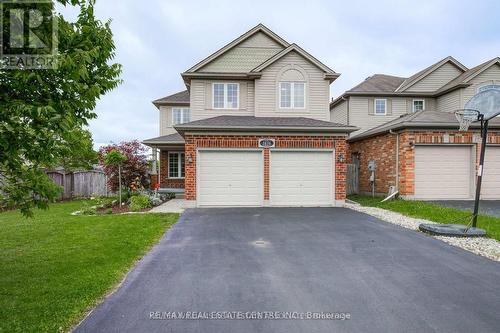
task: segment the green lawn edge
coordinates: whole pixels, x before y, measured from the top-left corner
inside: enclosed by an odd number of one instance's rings
[[[47,210],[35,211],[35,217],[28,220],[15,211],[0,213],[0,250],[2,254],[0,258],[0,332],[63,332],[71,330],[96,306],[116,290],[128,273],[144,255],[148,253],[179,218],[179,214],[139,214],[84,216],[72,216],[71,213],[82,207],[83,201],[55,203]]]
[[[445,223],[467,224],[467,217],[471,215],[471,212],[437,205],[429,202],[409,200],[398,199],[382,202],[383,198],[359,195],[351,195],[347,198],[364,206],[375,207],[381,208],[400,213],[405,216],[429,220],[438,223],[447,224]],[[478,215],[478,227],[486,230],[488,237],[493,238],[500,241],[500,218],[487,215]]]

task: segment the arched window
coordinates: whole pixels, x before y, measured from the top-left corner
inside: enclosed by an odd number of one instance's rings
[[[493,89],[500,90],[500,84],[488,84],[486,85],[485,85],[478,87],[477,91],[478,93],[486,90]]]
[[[279,101],[278,101],[280,109],[301,109],[305,108],[306,102],[306,78],[305,73],[300,70],[296,68],[289,68],[284,70],[281,74],[279,78]]]

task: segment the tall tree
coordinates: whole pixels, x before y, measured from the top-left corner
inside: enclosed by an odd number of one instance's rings
[[[31,215],[33,207],[44,208],[58,196],[60,190],[44,173],[45,168],[55,166],[71,147],[75,132],[88,124],[88,120],[97,117],[93,111],[99,98],[120,84],[121,65],[112,62],[115,48],[109,21],[103,23],[94,16],[94,0],[57,0],[60,4],[76,6],[80,11],[76,22],[67,22],[63,16],[54,12],[53,15],[58,17],[58,39],[57,66],[53,69],[3,69],[0,65],[0,208],[19,207],[24,215]]]

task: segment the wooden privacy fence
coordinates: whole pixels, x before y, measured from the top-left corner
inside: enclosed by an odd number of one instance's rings
[[[346,191],[347,195],[354,194],[359,194],[359,166],[356,164],[347,164],[346,186]]]
[[[64,177],[64,171],[50,171],[46,173],[57,185],[62,186],[64,190],[60,197],[63,199],[70,198],[74,196],[90,197],[91,196],[106,196],[109,194],[107,188],[107,178],[103,171],[99,170],[76,171],[72,172],[67,172]]]

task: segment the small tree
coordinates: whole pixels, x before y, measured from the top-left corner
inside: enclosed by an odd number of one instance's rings
[[[122,202],[121,197],[122,199],[121,186],[122,182],[121,177],[121,172],[122,164],[127,160],[127,156],[126,156],[117,150],[111,150],[106,154],[104,162],[106,166],[110,167],[114,167],[118,169],[118,180],[119,200],[119,204],[121,208]]]
[[[113,150],[117,150],[118,151],[127,157],[127,159],[123,164],[121,170],[122,180],[122,184],[124,184],[128,187],[133,184],[136,188],[140,188],[137,183],[138,178],[142,186],[147,185],[145,183],[148,170],[148,162],[146,152],[147,151],[146,147],[139,142],[135,140],[134,141],[124,142],[101,147],[99,151],[99,160],[104,169],[104,171],[108,177],[108,185],[111,191],[118,191],[119,182],[117,176],[117,168],[114,166],[107,166],[105,163],[105,158],[108,153]]]

